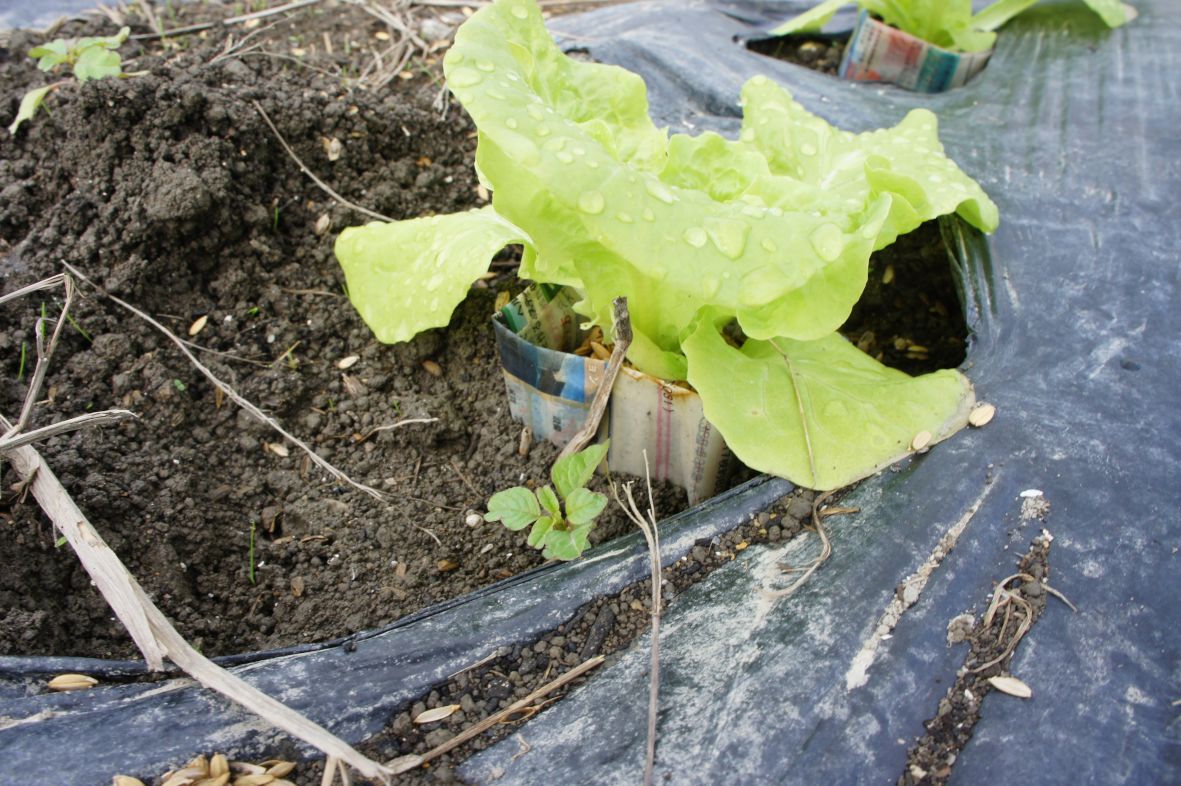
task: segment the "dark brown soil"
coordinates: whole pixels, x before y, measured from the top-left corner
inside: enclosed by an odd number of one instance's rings
[[[838,38],[814,37],[803,35],[793,35],[772,38],[754,39],[747,42],[748,49],[761,54],[803,66],[807,68],[836,76],[846,47],[847,37]]]

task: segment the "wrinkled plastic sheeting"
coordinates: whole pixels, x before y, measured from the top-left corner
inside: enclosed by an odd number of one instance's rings
[[[974,338],[965,370],[999,413],[988,427],[958,435],[906,467],[865,482],[841,503],[861,512],[830,519],[834,556],[795,596],[772,604],[762,593],[783,559],[801,565],[817,547],[808,539],[780,548],[753,548],[670,604],[662,631],[662,673],[656,781],[681,784],[894,783],[904,772],[908,749],[921,735],[965,658],[967,646],[946,644],[947,622],[966,610],[983,613],[994,583],[1015,572],[1018,559],[1044,527],[1052,534],[1050,581],[1080,608],[1076,614],[1054,599],[1018,649],[1010,669],[1034,690],[1028,701],[993,692],[984,699],[981,720],[954,765],[952,783],[1021,782],[1164,783],[1181,779],[1181,624],[1181,481],[1177,392],[1181,387],[1181,223],[1177,205],[1181,192],[1181,5],[1173,0],[1144,0],[1137,22],[1109,32],[1081,2],[1039,4],[1005,27],[989,67],[966,87],[932,97],[879,85],[851,84],[746,51],[735,43],[812,3],[658,3],[609,8],[553,23],[568,35],[563,44],[641,73],[649,85],[655,118],[676,130],[736,132],[739,86],[759,72],[778,80],[806,107],[849,131],[893,125],[912,107],[927,106],[938,114],[945,149],[999,203],[1003,222],[965,280],[965,298]],[[645,640],[585,687],[522,727],[528,753],[512,738],[469,760],[460,773],[478,783],[635,783],[644,763],[648,658]],[[958,532],[958,540],[895,627],[880,627],[897,589]],[[1035,489],[1049,508],[1042,521],[1021,492]]]
[[[989,67],[968,86],[936,97],[875,85],[853,85],[748,52],[735,43],[808,6],[808,2],[698,2],[623,5],[553,22],[569,35],[564,44],[640,73],[649,83],[654,118],[676,130],[738,132],[738,87],[757,72],[779,79],[809,109],[854,132],[892,124],[917,105],[936,110],[948,154],[982,183],[1002,209],[1002,225],[987,247],[965,236],[972,264],[963,271],[965,307],[975,335],[967,369],[981,397],[999,406],[994,423],[940,444],[927,456],[863,484],[842,503],[862,512],[830,520],[834,557],[794,597],[773,603],[758,591],[781,583],[778,562],[805,563],[816,547],[810,535],[784,547],[755,547],[671,603],[665,618],[658,771],[674,783],[894,782],[965,655],[945,642],[946,622],[964,610],[982,611],[993,582],[1014,572],[1017,559],[1044,525],[1054,534],[1050,580],[1081,608],[1076,615],[1054,601],[1018,649],[1012,668],[1035,692],[1027,702],[993,693],[953,772],[953,782],[1043,781],[1057,772],[1082,783],[1173,782],[1181,762],[1176,700],[1181,697],[1181,635],[1174,608],[1181,589],[1176,392],[1181,386],[1177,198],[1181,191],[1181,110],[1177,110],[1181,9],[1173,0],[1142,0],[1138,22],[1109,32],[1077,1],[1035,7],[1005,29]],[[643,543],[634,537],[577,563],[526,575],[346,643],[236,658],[238,674],[352,741],[369,737],[397,709],[452,673],[502,647],[526,641],[562,622],[590,599],[645,575]],[[25,784],[51,760],[55,784],[95,784],[114,771],[159,771],[205,749],[259,754],[288,739],[222,699],[183,680],[42,695],[37,670],[127,673],[136,665],[0,660],[0,784]],[[463,772],[481,783],[635,783],[643,762],[648,642],[641,641],[614,665],[520,730],[533,750],[522,757],[516,738],[473,758]],[[762,481],[693,512],[667,529],[666,561],[704,537],[736,524],[789,489],[779,481]],[[950,531],[959,539],[887,638],[877,630],[898,586],[927,562]],[[1044,523],[1029,515],[1019,493],[1040,488],[1051,508]]]
[[[48,26],[61,17],[78,14],[93,9],[95,5],[94,0],[39,0],[35,3],[28,0],[0,0],[0,30],[18,28],[40,29]]]
[[[648,549],[638,531],[592,550],[577,562],[546,566],[423,612],[380,631],[365,632],[331,645],[232,657],[235,674],[352,743],[377,734],[397,711],[452,675],[494,653],[526,643],[566,622],[595,597],[614,592],[649,575]],[[70,693],[45,693],[44,679],[60,672],[83,672],[106,680],[143,672],[142,664],[71,658],[0,658],[0,786],[29,786],[31,773],[44,773],[50,759],[54,786],[94,786],[118,772],[144,776],[161,773],[201,753],[218,751],[244,758],[267,755],[292,740],[240,707],[184,678],[144,684],[114,685]],[[662,523],[662,561],[668,565],[699,543],[744,523],[792,490],[787,482],[763,476]],[[298,749],[304,756],[316,755],[307,747]]]

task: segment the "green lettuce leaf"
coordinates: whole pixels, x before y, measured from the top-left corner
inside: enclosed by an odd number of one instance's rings
[[[488,207],[468,212],[389,223],[376,222],[342,231],[335,244],[335,254],[345,273],[350,300],[380,341],[390,343],[407,341],[426,329],[447,325],[456,306],[465,298],[473,282],[489,270],[492,256],[508,244],[528,242],[527,235]]]
[[[443,325],[492,254],[511,241],[524,244],[521,277],[572,287],[582,295],[575,310],[611,335],[613,299],[626,295],[634,334],[628,358],[636,368],[667,380],[687,379],[700,391],[707,413],[747,463],[812,486],[860,476],[893,459],[920,429],[943,436],[963,420],[951,417],[971,394],[962,376],[950,371],[916,380],[882,368],[834,335],[865,287],[869,255],[925,221],[954,212],[986,232],[997,227],[998,211],[986,194],[942,152],[934,114],[914,110],[893,128],[859,134],[839,131],[795,102],[787,91],[761,76],[743,87],[744,121],[737,141],[712,134],[670,136],[650,122],[643,81],[620,68],[572,61],[557,50],[533,0],[496,0],[463,23],[444,62],[449,85],[479,127],[476,168],[493,193],[493,206],[466,214],[373,225],[343,233],[336,246],[354,304],[382,341],[402,341],[429,327]],[[792,415],[791,408],[733,406],[750,373],[766,396],[795,401],[795,392],[823,404]],[[741,352],[728,347],[712,326],[735,320],[750,339]],[[799,460],[799,436],[817,431],[820,462],[814,470]],[[549,553],[574,553],[576,530],[545,533]],[[582,485],[564,471],[553,480],[563,494]],[[900,413],[890,430],[880,424],[895,409]],[[888,435],[884,444],[864,446],[880,432]],[[848,442],[823,438],[827,428]],[[842,363],[825,372],[822,360]],[[761,433],[779,435],[759,445]]]
[[[701,319],[683,345],[689,361],[689,381],[701,395],[706,418],[722,432],[728,446],[748,467],[788,478],[811,489],[830,490],[866,477],[910,454],[913,439],[922,432],[929,432],[933,444],[964,426],[975,398],[969,380],[957,371],[943,370],[915,378],[884,366],[835,333],[815,341],[802,342],[783,338],[767,341],[748,340],[740,350],[730,345],[719,333],[713,320]]]

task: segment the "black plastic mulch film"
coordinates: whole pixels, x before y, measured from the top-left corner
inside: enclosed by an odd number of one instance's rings
[[[664,617],[657,779],[674,784],[895,783],[908,753],[964,660],[964,647],[945,643],[947,621],[980,605],[1044,526],[1053,536],[1050,582],[1078,606],[1078,614],[1054,600],[1014,656],[1012,671],[1034,689],[1029,701],[992,693],[952,772],[952,783],[1160,783],[1181,781],[1181,473],[1177,392],[1181,387],[1181,108],[1181,2],[1138,0],[1139,19],[1111,32],[1078,0],[1039,3],[1004,28],[989,67],[967,86],[939,95],[921,95],[882,85],[851,84],[749,52],[739,43],[811,4],[807,2],[676,2],[619,5],[553,22],[562,44],[640,73],[647,81],[655,121],[679,131],[737,133],[741,83],[760,72],[780,81],[806,107],[851,132],[892,125],[914,106],[934,110],[948,155],[980,182],[1001,209],[1001,228],[986,242],[971,234],[960,237],[965,309],[974,336],[965,370],[999,414],[987,428],[960,433],[921,459],[861,484],[844,503],[862,512],[832,522],[833,557],[795,596],[774,604],[759,592],[784,558],[807,559],[814,542],[754,548],[677,598]],[[562,622],[587,601],[643,576],[643,540],[631,536],[570,565],[539,570],[357,638],[355,649],[334,643],[244,659],[237,673],[352,742],[376,734],[395,708],[498,647],[532,638]],[[282,737],[239,708],[186,682],[108,687],[74,694],[34,695],[33,681],[66,669],[103,673],[95,662],[0,659],[0,784],[28,784],[37,771],[63,786],[87,786],[116,771],[160,771],[202,750],[265,751]],[[471,758],[459,774],[480,783],[637,783],[646,744],[647,641],[643,639],[617,663],[520,729],[532,752],[511,739]],[[736,525],[789,489],[783,481],[760,479],[663,525],[667,561],[699,539]],[[917,570],[953,527],[963,533],[887,639],[875,632],[900,582]],[[1050,508],[1044,522],[1023,512],[1021,491],[1039,489]],[[107,673],[136,671],[134,664],[108,664]]]

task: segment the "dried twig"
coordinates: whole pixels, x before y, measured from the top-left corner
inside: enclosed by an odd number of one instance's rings
[[[619,372],[632,339],[632,334],[626,298],[620,297],[613,300],[615,331],[615,343],[606,370],[594,397],[585,422],[561,451],[558,458],[563,458],[579,451],[594,437],[604,413],[612,389]]]
[[[85,414],[71,418],[40,428],[0,438],[0,453],[88,426],[105,424],[136,417],[134,413],[123,409],[114,409],[105,411]]]
[[[252,101],[254,106],[276,137],[285,150],[304,174],[308,176],[318,187],[342,205],[375,219],[392,223],[392,218],[360,206],[346,199],[335,191],[311,171],[296,154],[276,127],[258,101]]]
[[[659,678],[659,636],[662,602],[661,595],[662,571],[658,531],[646,451],[643,452],[649,503],[646,520],[634,499],[631,482],[623,486],[626,503],[620,498],[618,489],[613,483],[612,490],[617,502],[629,519],[641,529],[647,543],[650,559],[650,570],[652,587],[651,598],[651,629],[649,704],[646,757],[643,781],[644,786],[651,786],[653,780],[658,710]]]
[[[487,717],[450,739],[420,756],[405,756],[389,764],[395,774],[408,771],[434,759],[474,738],[516,713],[603,663],[605,659],[603,655],[598,655],[576,666],[569,671],[502,710]]]
[[[997,584],[989,608],[981,622],[981,629],[986,630],[990,628],[998,611],[1003,607],[1007,613],[998,636],[997,644],[1001,641],[1007,628],[1012,607],[1016,605],[1021,613],[1021,619],[1001,654],[978,666],[968,669],[969,672],[978,673],[1002,661],[1011,655],[1020,641],[1032,626],[1033,618],[1033,607],[1021,596],[1006,589],[1006,585],[1013,580],[1036,581],[1034,577],[1026,573],[1017,573],[1005,578]],[[1074,606],[1056,591],[1052,591],[1074,610]]]
[[[354,480],[349,476],[318,455],[304,442],[288,432],[273,419],[263,413],[260,409],[240,395],[203,365],[187,347],[183,341],[162,324],[143,311],[100,288],[74,267],[66,265],[67,269],[81,280],[88,283],[104,296],[147,322],[172,341],[189,360],[192,365],[229,398],[257,419],[276,431],[306,454],[310,460],[333,477],[363,492],[380,501],[386,501],[387,497],[378,490]]]
[[[826,515],[835,515],[835,512],[821,511],[820,507],[834,492],[830,491],[815,498],[812,507],[812,524],[821,540],[821,553],[804,568],[801,575],[789,586],[780,590],[763,590],[764,595],[773,598],[783,598],[791,595],[801,586],[825,563],[832,553],[831,543],[822,522],[822,518]]]
[[[65,274],[59,274],[36,283],[26,286],[0,297],[0,305],[27,294],[59,285],[63,286],[65,294],[63,306],[55,324],[48,346],[45,345],[45,319],[39,317],[35,325],[36,363],[18,420],[0,436],[0,453],[87,426],[117,421],[135,415],[127,410],[117,409],[85,414],[29,431],[24,430],[30,418],[63,327],[67,321],[74,294],[73,280]]]
[[[219,24],[227,26],[255,19],[259,19],[302,8],[320,2],[320,0],[295,0],[284,5],[227,18],[217,22],[206,22],[164,31],[157,21],[153,26],[155,32],[148,34],[131,35],[132,40],[146,40],[184,35],[211,29]],[[145,14],[150,17],[154,16],[148,8],[149,4],[143,3]]]
[[[74,288],[72,280],[64,274],[59,274],[14,291],[0,298],[0,305],[35,291],[47,289],[61,285],[64,289],[64,300],[61,313],[55,325],[48,344],[44,343],[45,333],[45,318],[38,318],[35,327],[35,339],[37,359],[22,409],[16,423],[10,427],[4,436],[9,437],[23,430],[31,416],[35,402],[43,383],[50,359],[56,347],[74,297]]]

